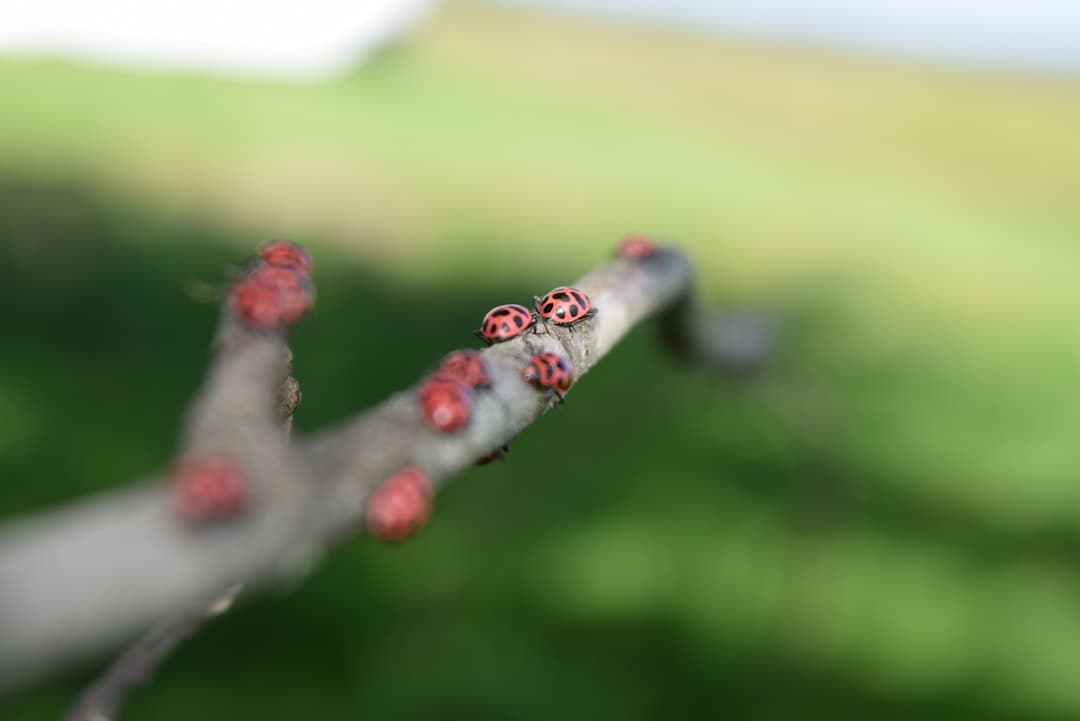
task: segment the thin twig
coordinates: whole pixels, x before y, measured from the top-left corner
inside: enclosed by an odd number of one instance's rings
[[[237,585],[199,611],[163,621],[153,627],[122,653],[95,682],[82,693],[65,717],[66,721],[113,721],[131,692],[148,681],[161,664],[185,641],[202,629],[205,625],[231,608],[242,587]]]

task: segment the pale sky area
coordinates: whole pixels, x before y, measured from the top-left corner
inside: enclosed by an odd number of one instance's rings
[[[733,35],[781,39],[966,65],[1041,70],[1080,72],[1080,0],[502,0],[506,2],[558,8],[640,20],[660,21],[711,29]]]
[[[349,69],[370,50],[422,20],[436,0],[305,0],[301,3],[260,0],[0,0],[0,53],[55,54],[133,64],[190,67],[238,73],[304,76],[324,76]],[[680,24],[736,36],[789,40],[954,64],[1080,73],[1080,0],[500,0],[617,17],[624,20]]]

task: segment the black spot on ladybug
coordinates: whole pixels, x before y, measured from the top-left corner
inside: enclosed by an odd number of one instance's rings
[[[568,294],[563,291],[559,291],[561,292],[555,293],[553,297],[557,300],[564,301],[569,301],[570,299]]]
[[[575,304],[571,304],[569,308],[569,312],[571,317],[576,317],[579,313],[579,307]]]
[[[554,304],[550,302],[543,307],[543,312],[545,315],[550,314],[553,308],[554,308]]]
[[[492,317],[499,317],[510,314],[510,310],[506,308],[502,308],[492,312]]]
[[[520,315],[513,317],[513,320],[515,324],[519,329],[523,327],[524,323]]]
[[[576,291],[572,291],[572,294],[580,306],[585,306],[586,303],[583,297],[580,293]]]

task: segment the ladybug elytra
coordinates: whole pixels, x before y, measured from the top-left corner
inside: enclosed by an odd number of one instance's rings
[[[259,265],[244,278],[235,284],[230,294],[230,299],[235,313],[248,326],[262,330],[266,330],[297,322],[313,307],[315,300],[314,286],[307,277],[296,269],[266,265]]]
[[[261,246],[258,254],[267,265],[278,267],[294,268],[305,274],[310,274],[313,269],[313,263],[310,254],[301,246],[294,242],[286,240],[271,240]]]
[[[574,381],[574,373],[572,365],[568,359],[553,353],[538,353],[532,357],[530,364],[523,370],[523,376],[526,381],[540,388],[552,390],[560,401],[564,401],[564,396],[569,390]]]
[[[535,317],[528,309],[521,305],[515,304],[504,304],[492,308],[484,317],[481,328],[473,333],[490,344],[510,340],[525,331],[535,323]]]
[[[192,523],[202,524],[238,515],[249,505],[251,490],[250,477],[236,460],[224,455],[210,455],[181,458],[173,468],[170,475],[174,505],[179,514]]]
[[[430,518],[433,502],[433,490],[429,477],[419,466],[406,466],[386,479],[368,500],[365,510],[365,526],[369,533],[383,541],[394,542],[406,540],[424,527]]]
[[[480,352],[473,350],[459,350],[451,353],[442,360],[435,374],[436,377],[445,377],[454,379],[474,388],[489,388],[492,383],[487,363]]]
[[[535,306],[538,313],[541,317],[558,325],[571,326],[593,316],[595,312],[587,295],[581,290],[570,287],[559,287],[551,291],[542,298],[535,298]]]
[[[230,292],[230,301],[237,316],[250,327],[262,330],[268,330],[284,324],[283,310],[285,302],[282,292],[272,286],[245,279],[236,284]]]
[[[283,321],[289,324],[297,322],[315,305],[315,293],[314,286],[305,274],[297,269],[265,265],[255,270],[250,277],[253,281],[273,286],[279,290],[284,296],[282,314]]]
[[[471,388],[460,381],[450,378],[437,376],[427,380],[421,385],[418,393],[421,412],[426,422],[433,428],[443,433],[451,433],[463,427],[469,419],[472,408]]]
[[[622,240],[617,249],[617,255],[623,258],[632,259],[641,259],[649,257],[653,255],[658,251],[658,247],[646,236],[640,235],[627,236]]]

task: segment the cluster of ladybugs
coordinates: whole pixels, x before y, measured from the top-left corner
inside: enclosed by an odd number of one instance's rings
[[[478,389],[491,388],[491,378],[484,358],[478,351],[464,350],[453,352],[443,360],[436,371],[420,385],[418,392],[419,403],[423,419],[434,429],[444,433],[451,433],[463,427],[471,414],[471,394]],[[479,330],[474,333],[489,344],[508,341],[535,327],[538,321],[570,327],[593,316],[595,312],[587,295],[577,288],[560,287],[535,300],[537,310],[533,312],[518,304],[498,305],[487,313]],[[568,359],[553,353],[534,354],[522,373],[524,379],[538,388],[552,392],[562,402],[574,379],[574,371]],[[480,461],[485,462],[501,456],[503,449],[498,449]]]
[[[311,277],[313,265],[310,255],[298,244],[285,240],[272,240],[260,247],[259,257],[231,288],[229,298],[232,309],[238,318],[250,327],[261,330],[268,330],[291,325],[297,322],[314,306],[315,292]]]
[[[486,362],[480,352],[460,349],[445,357],[434,373],[419,386],[418,397],[422,416],[429,426],[442,433],[451,433],[463,427],[469,419],[473,392],[491,387],[492,382]],[[476,334],[489,344],[508,341],[535,327],[538,320],[568,327],[592,317],[595,313],[587,294],[575,288],[559,287],[537,300],[535,313],[518,304],[500,305],[489,311]],[[537,353],[522,372],[524,379],[537,387],[552,392],[561,402],[574,380],[573,368],[567,359],[552,353]]]
[[[230,302],[236,317],[255,329],[274,329],[297,322],[315,303],[311,283],[312,259],[302,247],[289,241],[274,240],[261,247],[258,259],[232,288]],[[219,452],[181,458],[169,473],[176,510],[187,520],[200,524],[237,515],[251,504],[251,477],[240,460]],[[458,350],[445,357],[418,389],[418,402],[425,422],[440,433],[454,433],[466,424],[471,414],[473,393],[492,388],[492,379],[482,354],[474,350]],[[383,481],[368,500],[364,519],[367,530],[382,541],[400,541],[408,538],[425,526],[431,515],[434,489],[429,476],[417,465],[402,468]],[[560,287],[535,300],[535,312],[517,304],[499,305],[486,314],[477,335],[490,345],[514,339],[540,323],[571,327],[595,314],[588,296],[578,288]],[[537,353],[522,371],[523,379],[562,400],[574,381],[574,371],[568,359],[552,353]],[[627,237],[618,248],[618,256],[633,260],[646,259],[657,252],[656,246],[645,237]],[[503,446],[477,461],[478,466],[503,457],[509,447]]]
[[[259,330],[269,330],[292,325],[301,319],[314,305],[315,293],[311,278],[314,263],[307,251],[298,244],[285,240],[271,240],[260,247],[257,259],[252,262],[230,289],[228,299],[232,311],[239,320],[249,327]],[[239,460],[225,454],[211,453],[180,458],[169,474],[174,506],[182,517],[194,523],[203,523],[235,515],[247,508],[251,499],[251,485],[249,475]]]
[[[453,433],[466,425],[471,414],[473,393],[492,388],[492,379],[482,354],[474,350],[458,350],[446,356],[434,372],[420,384],[417,395],[422,417],[429,426],[442,433]],[[434,491],[429,478],[420,466],[410,465],[398,471],[385,480],[369,499],[366,507],[365,524],[370,534],[382,540],[391,542],[405,540],[423,528],[431,516]],[[570,287],[560,287],[535,300],[534,312],[519,304],[499,305],[489,311],[475,334],[490,345],[514,339],[540,323],[570,327],[595,315],[590,299],[584,291]],[[554,395],[561,402],[574,381],[574,370],[569,360],[557,354],[547,352],[534,354],[521,374],[527,382]],[[632,236],[623,240],[618,249],[619,257],[637,260],[652,256],[658,250],[651,241],[641,236]],[[476,462],[481,465],[503,457],[509,446],[501,446]]]

